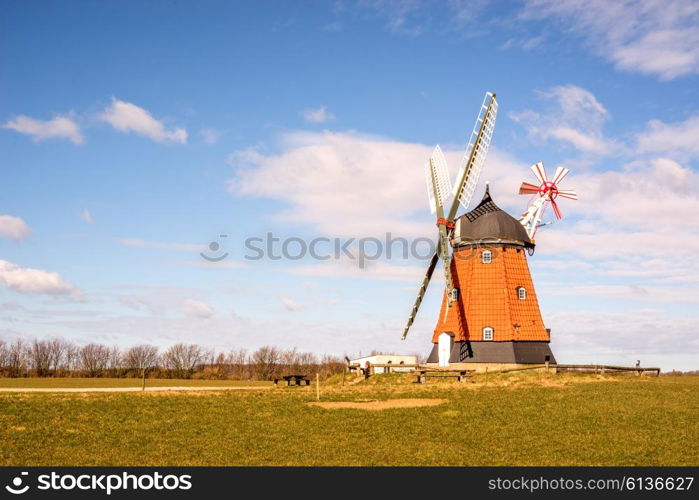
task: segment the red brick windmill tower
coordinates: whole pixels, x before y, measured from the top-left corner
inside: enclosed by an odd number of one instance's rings
[[[437,250],[431,261],[404,331],[404,338],[413,321],[439,258],[443,261],[446,285],[440,313],[432,338],[433,348],[427,362],[444,366],[466,363],[471,367],[496,364],[500,365],[535,364],[556,361],[549,347],[550,335],[543,322],[526,257],[534,248],[533,238],[548,204],[552,205],[558,219],[562,216],[555,200],[557,196],[576,199],[575,192],[558,190],[558,185],[569,170],[559,167],[552,180],[548,181],[542,163],[532,167],[540,182],[540,187],[523,182],[520,194],[534,194],[534,199],[519,221],[495,205],[487,187],[484,197],[474,209],[455,219],[459,203],[467,208],[485,158],[492,134],[497,106],[494,95],[487,93],[454,191],[457,196],[447,217],[443,215],[442,205],[448,193],[448,174],[441,150],[437,146],[428,165],[428,188],[433,211],[437,213],[440,238]]]

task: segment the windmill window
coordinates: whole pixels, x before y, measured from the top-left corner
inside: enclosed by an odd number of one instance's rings
[[[482,252],[482,263],[488,264],[492,262],[492,253],[490,250],[486,250]]]
[[[526,289],[523,287],[519,287],[517,288],[518,298],[520,300],[526,300]]]
[[[486,341],[492,341],[494,332],[493,328],[489,327],[484,327],[483,330],[483,340]]]

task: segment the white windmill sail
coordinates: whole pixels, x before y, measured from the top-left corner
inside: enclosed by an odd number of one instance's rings
[[[491,141],[497,116],[498,104],[493,93],[488,92],[485,96],[471,135],[454,187],[454,194],[464,209],[468,209],[471,200],[484,164]]]
[[[431,156],[430,161],[425,165],[426,183],[430,208],[432,214],[437,213],[437,206],[443,207],[451,194],[451,186],[446,159],[439,145],[437,145]]]

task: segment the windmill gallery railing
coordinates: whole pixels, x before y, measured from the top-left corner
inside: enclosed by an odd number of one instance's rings
[[[559,365],[554,365],[557,370],[586,371],[593,371],[594,373],[617,372],[634,372],[640,375],[641,374],[647,372],[654,372],[656,376],[659,376],[661,369],[658,367],[642,367],[640,366],[628,367],[612,365],[580,365],[558,364]]]

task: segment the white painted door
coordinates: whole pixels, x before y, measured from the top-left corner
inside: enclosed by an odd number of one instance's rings
[[[438,338],[438,365],[441,367],[446,367],[449,365],[449,361],[451,349],[451,343],[452,337],[447,333],[441,333]]]

